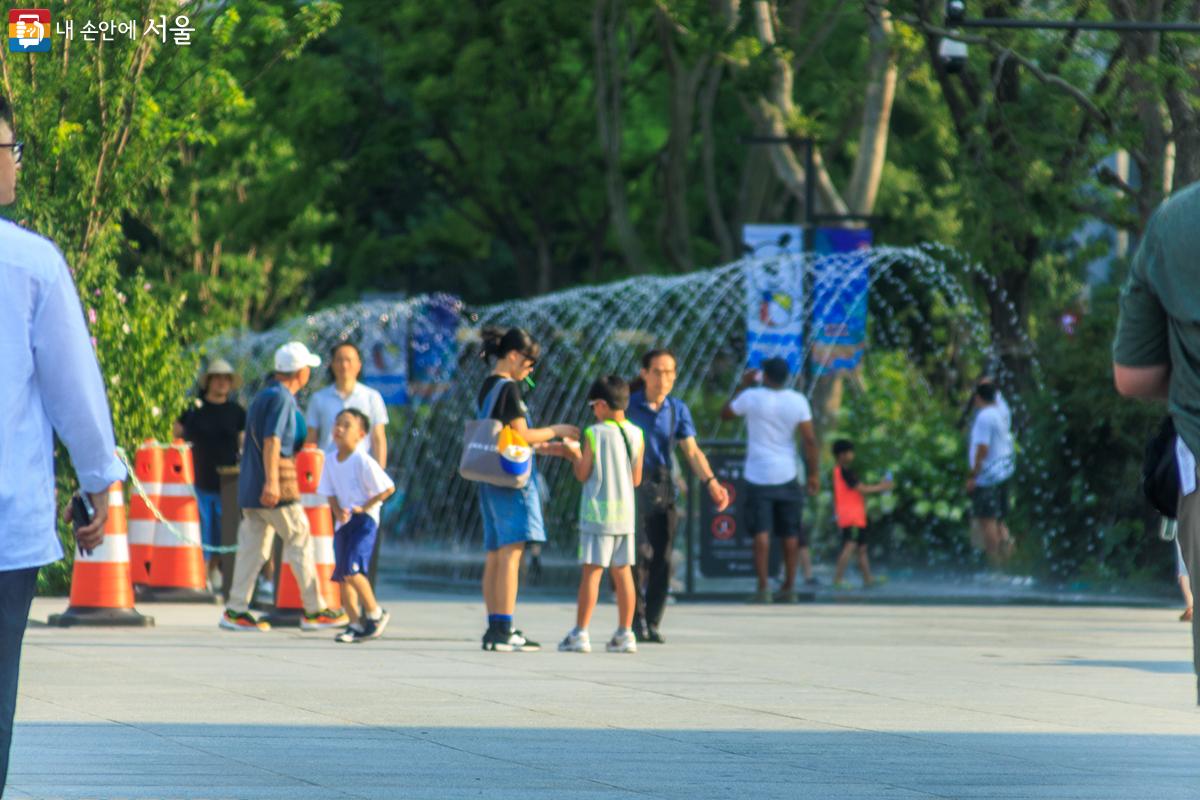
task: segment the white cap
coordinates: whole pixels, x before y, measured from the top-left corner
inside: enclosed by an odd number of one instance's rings
[[[276,372],[283,373],[291,373],[296,372],[305,367],[315,368],[320,366],[322,362],[320,357],[311,353],[303,343],[296,341],[292,341],[278,348],[274,355],[274,367]]]

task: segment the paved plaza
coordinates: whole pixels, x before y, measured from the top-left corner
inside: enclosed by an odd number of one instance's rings
[[[559,654],[552,647],[574,618],[571,603],[538,599],[522,604],[519,622],[549,648],[537,654],[492,654],[479,650],[483,614],[476,597],[422,594],[391,587],[392,626],[383,641],[337,646],[329,634],[241,634],[218,631],[216,607],[146,605],[159,623],[154,629],[52,629],[36,623],[28,633],[8,798],[438,798],[845,798],[1044,798],[1189,800],[1200,796],[1200,718],[1190,664],[1189,631],[1170,609],[1080,607],[678,604],[669,609],[666,646],[645,645],[637,655]],[[610,631],[615,607],[602,604],[592,631],[597,641]],[[36,601],[34,620],[63,609],[62,599]]]

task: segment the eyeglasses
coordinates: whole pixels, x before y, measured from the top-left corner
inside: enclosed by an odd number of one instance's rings
[[[0,148],[9,148],[12,150],[13,154],[14,163],[20,164],[22,160],[23,149],[24,143],[20,141],[16,141],[8,144],[0,144]]]

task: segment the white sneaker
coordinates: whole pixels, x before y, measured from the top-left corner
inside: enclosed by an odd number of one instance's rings
[[[623,633],[615,632],[612,638],[606,645],[607,652],[614,653],[636,653],[638,649],[637,646],[637,639],[631,630],[627,630]]]
[[[591,653],[590,635],[586,630],[576,633],[573,628],[558,645],[559,652],[572,652]]]

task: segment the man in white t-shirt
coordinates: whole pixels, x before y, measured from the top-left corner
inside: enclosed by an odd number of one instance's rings
[[[735,395],[722,410],[722,418],[746,417],[748,442],[744,473],[746,485],[745,521],[754,536],[754,552],[758,586],[753,602],[772,603],[768,580],[771,533],[783,539],[786,572],[784,583],[775,599],[780,602],[797,602],[794,585],[798,563],[802,566],[806,584],[814,584],[808,539],[802,525],[804,496],[798,481],[796,435],[803,441],[806,465],[808,494],[814,496],[819,492],[818,449],[809,402],[802,393],[786,388],[790,373],[787,362],[779,357],[762,362],[762,386],[756,386],[760,375],[755,369],[746,373]]]
[[[1011,554],[1013,545],[1005,521],[1008,505],[1008,483],[1015,470],[1013,441],[1010,430],[1010,414],[998,405],[998,393],[994,384],[984,383],[977,387],[974,401],[978,410],[972,428],[968,453],[970,472],[966,488],[972,499],[972,519],[976,534],[993,566],[1002,566]]]
[[[387,451],[386,428],[389,417],[381,393],[357,381],[362,369],[362,360],[356,345],[350,342],[344,342],[335,346],[331,354],[330,370],[334,383],[314,393],[309,401],[306,416],[308,428],[307,443],[315,443],[328,454],[334,449],[333,430],[336,418],[344,409],[353,408],[366,415],[370,423],[370,430],[362,444],[380,465],[387,466]]]

